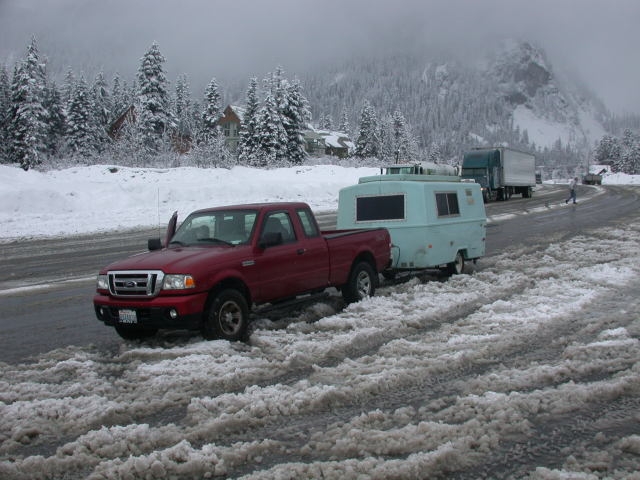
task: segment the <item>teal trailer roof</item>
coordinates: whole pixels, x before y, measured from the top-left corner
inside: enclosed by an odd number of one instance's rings
[[[359,183],[382,182],[398,181],[421,182],[460,182],[460,178],[458,176],[438,175],[427,175],[405,174],[389,174],[385,175],[380,175],[364,177],[359,178]]]

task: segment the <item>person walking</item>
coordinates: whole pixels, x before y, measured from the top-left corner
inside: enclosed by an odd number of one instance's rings
[[[573,177],[575,178],[571,180],[569,184],[570,194],[569,198],[565,201],[565,205],[566,203],[567,205],[570,200],[573,200],[573,204],[577,204],[576,197],[576,189],[578,181],[578,177]]]

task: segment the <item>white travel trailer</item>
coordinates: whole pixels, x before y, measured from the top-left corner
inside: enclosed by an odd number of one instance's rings
[[[344,188],[339,192],[337,224],[338,229],[383,227],[389,230],[393,246],[391,272],[435,268],[440,268],[451,274],[462,273],[466,261],[475,261],[485,253],[486,231],[486,216],[480,184],[465,182],[455,175],[428,175],[413,173],[395,173],[397,166],[390,166],[380,175],[360,178],[358,184]]]

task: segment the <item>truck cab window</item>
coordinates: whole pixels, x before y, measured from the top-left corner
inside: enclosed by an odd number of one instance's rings
[[[263,229],[262,236],[266,233],[280,233],[282,236],[283,243],[288,243],[296,240],[295,234],[288,212],[274,212],[266,217]]]
[[[310,238],[319,236],[319,232],[316,224],[310,212],[306,210],[298,210],[297,213],[304,230],[306,237]]]

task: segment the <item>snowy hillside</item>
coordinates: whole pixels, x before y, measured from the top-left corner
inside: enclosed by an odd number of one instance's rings
[[[546,58],[543,51],[526,42],[517,42],[512,40],[504,42],[501,48],[487,65],[486,72],[495,80],[499,92],[513,108],[514,125],[522,131],[527,131],[529,140],[538,146],[551,148],[558,139],[565,145],[569,144],[574,147],[591,146],[603,136],[606,132],[599,120],[605,114],[595,99],[587,97],[588,93],[579,91],[576,85],[556,74],[553,67]]]
[[[560,138],[563,147],[570,146],[577,162],[606,132],[603,125],[610,117],[599,98],[581,86],[581,79],[571,78],[561,65],[551,65],[543,50],[526,42],[508,40],[482,57],[469,61],[446,55],[435,56],[423,51],[406,51],[400,54],[370,58],[357,58],[327,71],[301,75],[315,117],[329,117],[337,121],[344,106],[349,109],[351,124],[355,134],[364,99],[372,103],[381,119],[399,109],[411,125],[420,143],[428,151],[436,144],[445,160],[459,159],[463,151],[479,144],[505,144],[527,150],[535,147],[552,149]]]

